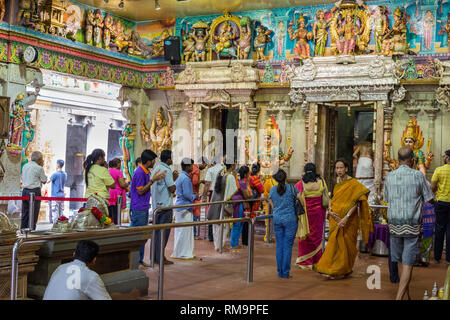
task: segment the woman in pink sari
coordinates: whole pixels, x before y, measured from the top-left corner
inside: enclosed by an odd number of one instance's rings
[[[305,239],[299,239],[299,255],[296,261],[300,268],[312,270],[314,265],[319,261],[322,255],[322,245],[326,208],[323,208],[322,203],[322,198],[324,190],[328,190],[326,184],[322,178],[316,172],[316,166],[312,163],[307,163],[304,168],[305,173],[300,181],[295,185],[304,198],[306,203],[306,213],[308,218],[310,233]]]
[[[108,166],[109,164],[109,173],[116,183],[114,188],[109,188],[110,195],[110,199],[108,208],[109,216],[113,219],[114,223],[118,224],[118,212],[117,201],[118,195],[122,195],[122,210],[126,208],[126,194],[129,190],[129,185],[126,181],[124,176],[121,170],[121,159],[117,158],[112,159],[114,160],[109,161]]]

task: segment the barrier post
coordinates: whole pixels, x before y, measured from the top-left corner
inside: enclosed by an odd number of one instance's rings
[[[122,195],[118,195],[117,202],[117,225],[120,226],[121,226],[122,216]]]
[[[222,254],[223,248],[223,235],[224,229],[223,231],[224,224],[220,224],[219,237],[219,253]],[[224,204],[221,205],[221,210],[219,220],[223,220],[223,218]],[[214,232],[213,233],[214,235]]]
[[[160,232],[161,237],[160,246],[159,272],[158,285],[158,300],[163,300],[163,296],[164,278],[164,243],[163,239],[165,238],[166,229],[161,229]]]
[[[156,253],[156,230],[153,230],[152,235],[150,253],[150,267],[153,268],[154,268],[154,264]],[[153,214],[152,221],[152,225],[155,225],[156,223],[156,219],[158,211],[158,209],[157,209],[153,211],[152,216]]]
[[[247,281],[248,283],[253,282],[253,273],[254,253],[254,225],[255,219],[250,219],[248,225],[248,252],[247,273]]]
[[[34,193],[30,193],[29,208],[29,229],[31,230],[35,230],[34,223],[34,201],[35,195]]]

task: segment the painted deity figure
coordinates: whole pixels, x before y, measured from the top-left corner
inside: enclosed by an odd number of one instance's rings
[[[448,52],[450,52],[450,13],[448,13],[447,17],[447,21],[445,25],[441,25],[441,29],[440,29],[439,33],[441,36],[444,32],[447,33],[447,42]]]
[[[407,31],[407,26],[406,17],[404,17],[402,12],[398,7],[394,12],[394,24],[391,30],[383,37],[382,54],[387,56],[394,55],[405,54],[407,49],[406,35]]]
[[[219,41],[218,42],[215,46],[216,51],[218,55],[225,49],[233,46],[233,41],[236,37],[236,35],[231,24],[227,21],[225,21],[221,29],[219,36],[214,36],[214,39]]]
[[[103,15],[99,9],[96,9],[94,13],[94,25],[93,40],[94,46],[95,46],[99,47],[101,43],[102,37],[102,32],[104,25],[103,21],[104,21]]]
[[[327,28],[329,27],[330,21],[325,19],[325,14],[323,10],[319,9],[316,14],[317,21],[313,25],[313,37],[315,41],[315,45],[314,54],[316,56],[324,56],[325,52],[325,48],[327,41],[328,37],[328,33]]]
[[[103,28],[103,45],[105,49],[110,50],[111,36],[111,31],[113,27],[113,20],[112,16],[108,13],[107,13],[104,19]]]
[[[383,38],[388,30],[389,24],[388,20],[385,13],[386,13],[386,8],[384,5],[380,5],[376,7],[375,12],[372,17],[371,17],[374,28],[375,48],[375,52],[377,53],[382,53]]]
[[[87,9],[86,13],[85,28],[85,39],[87,44],[90,44],[92,40],[94,27],[95,23],[95,18],[93,13],[91,9]]]
[[[424,37],[424,50],[428,51],[432,51],[431,50],[433,35],[433,31],[435,23],[434,17],[432,12],[431,10],[427,10],[422,22],[423,23]]]
[[[135,167],[134,150],[134,139],[135,135],[133,127],[128,123],[123,130],[122,135],[123,135],[119,140],[119,144],[123,152],[122,171],[130,182],[134,172]]]
[[[153,116],[152,125],[149,131],[147,127],[144,120],[141,121],[141,134],[143,137],[145,142],[151,143],[150,149],[156,153],[160,154],[164,150],[172,148],[172,130],[173,120],[169,111],[168,114],[169,121],[167,123],[164,117],[162,108],[160,108],[157,114]]]
[[[200,21],[193,25],[194,32],[192,36],[195,42],[194,53],[194,59],[196,62],[201,61],[206,61],[206,48],[209,35],[208,29],[208,25],[207,24]]]
[[[30,15],[36,11],[36,7],[37,5],[35,1],[36,0],[19,0],[18,3],[18,10],[16,20],[16,24],[18,25],[22,25],[25,23],[22,23],[22,19],[26,18],[26,15]],[[30,20],[30,16],[25,20]]]
[[[278,57],[282,57],[284,56],[284,52],[286,33],[285,24],[283,21],[279,21],[278,24],[276,36],[276,49],[277,55]]]
[[[297,28],[294,32],[292,26],[288,28],[289,36],[291,40],[297,40],[294,49],[294,53],[301,59],[310,58],[310,47],[308,41],[312,39],[312,34],[308,32],[305,26],[305,18],[301,15],[297,21]]]
[[[251,40],[252,36],[250,24],[250,20],[246,25],[242,26],[242,29],[240,35],[239,42],[238,40],[239,59],[248,59],[249,54],[251,46]]]
[[[256,36],[254,40],[254,46],[256,50],[257,57],[256,60],[259,61],[264,61],[265,57],[264,52],[267,44],[271,41],[269,36],[272,32],[270,30],[266,30],[262,25],[259,25],[256,29]]]
[[[10,154],[16,155],[21,153],[22,149],[23,133],[24,129],[25,117],[25,113],[23,105],[24,94],[19,94],[14,102],[12,109],[9,115],[10,119],[9,136],[9,141],[7,145],[8,150]]]
[[[429,140],[428,147],[427,156],[425,157],[424,153],[420,150],[424,144],[423,134],[414,116],[409,122],[403,134],[402,139],[402,146],[407,146],[414,150],[415,168],[420,171],[426,176],[426,170],[430,168],[432,160],[434,156],[429,150],[430,146],[431,140]]]
[[[74,9],[78,7],[74,6],[69,6],[69,7],[65,13],[69,16],[68,17],[65,23],[66,24],[65,31],[66,37],[71,40],[76,41],[76,35],[78,31],[81,27],[81,25],[80,18],[81,20],[80,12],[76,9]]]
[[[338,29],[338,33],[341,37],[337,42],[337,47],[340,53],[346,55],[354,54],[355,50],[356,38],[359,32],[357,25],[355,24],[351,15],[347,14],[344,18],[345,22],[341,20],[340,26]]]

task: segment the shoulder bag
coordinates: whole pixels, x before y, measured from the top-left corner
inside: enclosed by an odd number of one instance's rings
[[[322,183],[324,188],[322,196],[322,206],[325,210],[326,209],[329,207],[330,201],[330,196],[329,198],[328,190],[324,182],[323,177],[322,179]]]
[[[295,213],[297,217],[304,214],[305,212],[303,206],[300,201],[296,196],[296,192],[294,192],[294,188],[296,188],[295,186],[291,185],[290,186],[292,194],[294,197],[294,201]]]

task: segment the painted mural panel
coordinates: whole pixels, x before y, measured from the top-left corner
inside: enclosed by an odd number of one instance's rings
[[[450,2],[443,0],[434,0],[358,1],[338,1],[337,4],[299,7],[233,13],[229,16],[248,22],[233,25],[234,37],[231,41],[235,47],[239,48],[240,37],[238,31],[244,26],[250,25],[251,35],[249,57],[258,60],[286,60],[301,59],[311,56],[326,56],[342,54],[382,54],[387,55],[448,53],[449,49],[448,41],[449,37]],[[214,31],[217,27],[216,22],[225,16],[218,15],[180,18],[176,21],[176,35],[180,36],[183,44],[182,50],[189,53],[197,42],[192,35]],[[263,31],[267,40],[263,45],[256,39]],[[194,56],[187,54],[182,61],[201,61]],[[217,45],[216,41],[209,41],[207,45],[213,47],[212,51],[216,51]],[[200,23],[205,24],[202,28],[194,27]],[[264,59],[260,56],[263,47]],[[263,28],[260,33],[257,28]]]

